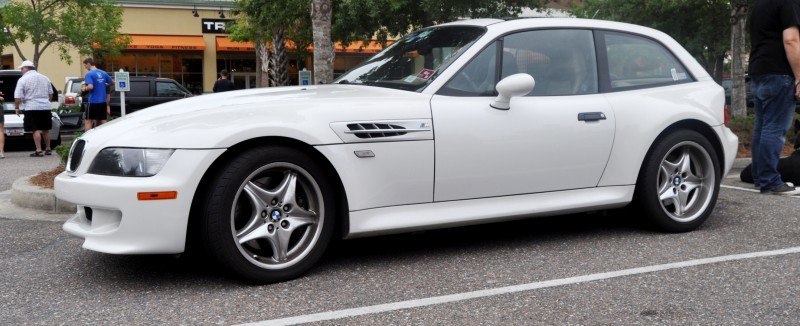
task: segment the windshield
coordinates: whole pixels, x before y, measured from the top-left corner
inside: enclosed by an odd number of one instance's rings
[[[414,91],[420,91],[438,76],[440,71],[445,68],[485,32],[485,28],[473,26],[446,26],[428,28],[412,33],[401,39],[373,57],[336,79],[333,83],[346,84],[359,84]]]
[[[71,84],[71,88],[70,93],[80,94],[80,88],[81,90],[82,82],[81,81],[75,81]]]

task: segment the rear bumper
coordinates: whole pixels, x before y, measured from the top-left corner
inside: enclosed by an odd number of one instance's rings
[[[719,159],[723,160],[724,166],[722,175],[723,177],[729,173],[732,168],[734,162],[738,151],[739,139],[730,129],[723,125],[721,125],[714,128],[720,140],[721,144],[723,148],[724,157]]]

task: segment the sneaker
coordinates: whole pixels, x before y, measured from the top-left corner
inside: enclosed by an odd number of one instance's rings
[[[4,159],[5,158],[3,153],[0,153],[0,159]]]
[[[800,193],[800,190],[798,190],[790,183],[786,183],[779,186],[770,190],[762,189],[761,192],[763,194],[767,194],[782,195],[791,196]]]

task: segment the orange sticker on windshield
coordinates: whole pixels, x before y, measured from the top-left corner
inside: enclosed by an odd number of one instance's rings
[[[427,69],[423,69],[418,73],[417,77],[423,79],[427,80],[431,78],[434,75],[435,71],[436,70]]]

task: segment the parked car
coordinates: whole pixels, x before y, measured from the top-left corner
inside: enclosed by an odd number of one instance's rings
[[[721,83],[721,85],[725,91],[725,103],[731,106],[731,98],[733,83],[732,79],[728,78],[724,78]],[[753,97],[750,84],[750,78],[746,78],[745,81],[746,99],[746,103],[747,107],[754,107]]]
[[[185,251],[188,243],[207,248],[210,256],[240,276],[263,283],[295,278],[313,267],[335,234],[350,238],[560,214],[611,209],[636,204],[642,218],[667,233],[695,230],[713,213],[721,181],[733,164],[739,140],[724,124],[724,91],[692,56],[667,34],[641,26],[595,20],[538,18],[506,20],[490,19],[460,21],[414,31],[328,85],[252,89],[205,95],[158,105],[84,133],[72,146],[66,172],[56,178],[56,195],[78,205],[77,214],[64,224],[64,231],[84,239],[83,248],[113,254],[173,254]]]
[[[130,76],[130,91],[125,93],[126,114],[135,112],[139,110],[160,104],[193,96],[192,94],[176,81],[168,78],[161,78],[146,76]],[[111,99],[111,117],[117,117],[121,116],[120,96],[118,92],[112,90]]]
[[[69,78],[65,84],[64,91],[59,96],[59,107],[57,111],[62,123],[61,132],[72,132],[83,131],[85,127],[84,120],[83,98],[81,92],[81,88],[84,78]]]
[[[2,105],[4,117],[5,140],[7,144],[16,143],[29,144],[33,147],[32,132],[25,132],[23,126],[24,110],[18,117],[15,112],[14,99],[14,90],[16,89],[17,81],[22,77],[22,72],[18,70],[0,70],[0,92],[5,100]],[[61,143],[61,121],[59,117],[56,113],[52,113],[52,128],[50,133],[51,145],[53,148]],[[58,93],[54,86],[50,85],[53,87],[53,96],[51,99],[54,105],[58,98]]]
[[[81,90],[81,86],[83,83],[84,78],[70,78],[66,81],[63,92],[59,96],[59,104],[64,106],[68,108],[80,107],[82,103]]]

